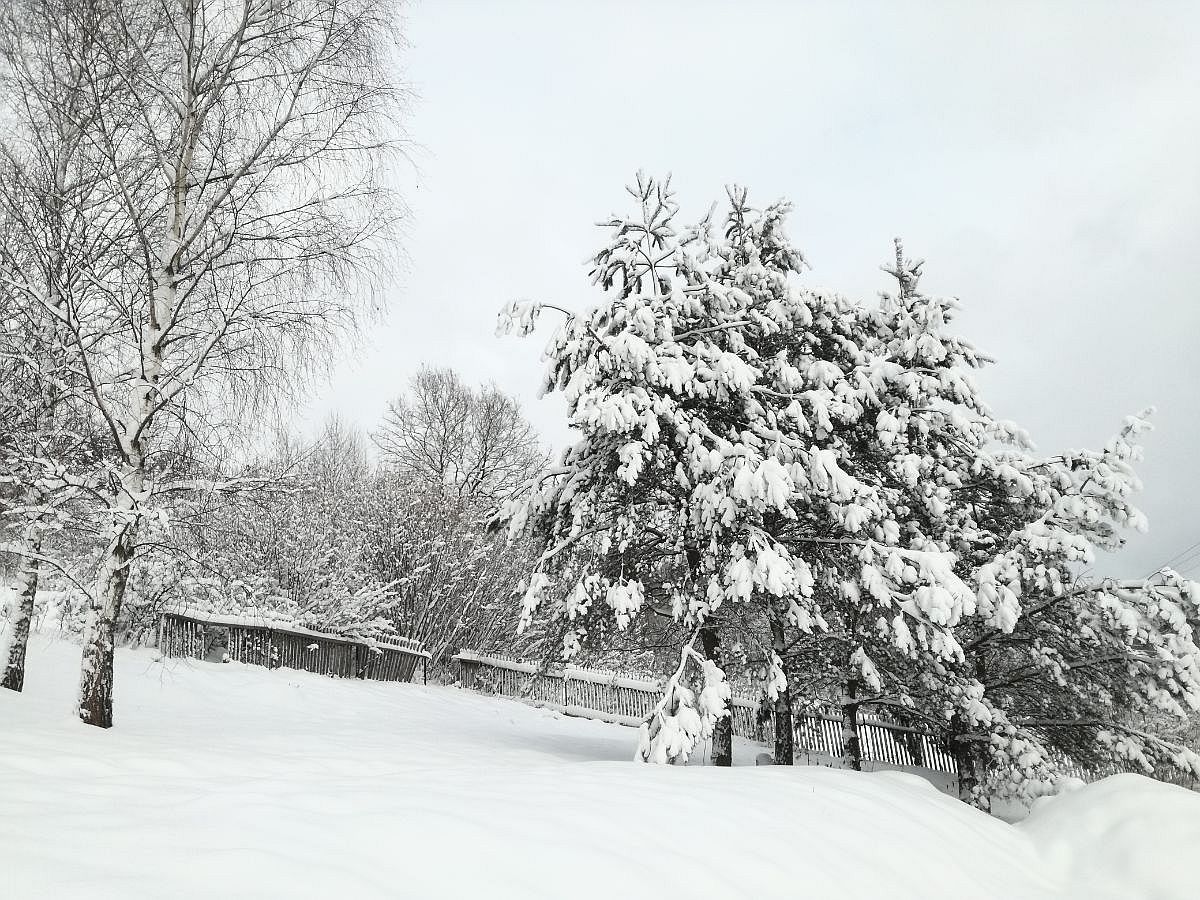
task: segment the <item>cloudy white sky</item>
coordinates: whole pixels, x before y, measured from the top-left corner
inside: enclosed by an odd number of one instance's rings
[[[926,263],[925,289],[962,298],[961,330],[999,362],[979,377],[994,410],[1028,428],[1042,450],[1098,445],[1119,426],[1123,416],[1155,403],[1157,431],[1148,439],[1142,502],[1152,527],[1103,569],[1138,576],[1175,557],[1200,574],[1200,14],[1200,3],[891,3],[513,2],[413,0],[406,9],[405,72],[417,96],[406,125],[415,144],[413,164],[396,173],[411,209],[403,267],[389,293],[389,312],[367,345],[352,349],[304,412],[309,428],[332,411],[368,430],[422,362],[453,366],[472,382],[492,381],[520,398],[548,441],[560,446],[567,438],[561,404],[537,398],[542,338],[494,338],[495,312],[511,299],[544,299],[579,307],[593,299],[584,263],[602,235],[593,223],[623,206],[623,186],[637,169],[672,174],[686,214],[701,214],[731,181],[746,184],[761,203],[785,195],[797,204],[790,231],[812,264],[811,283],[868,299],[887,285],[879,269],[896,234]]]

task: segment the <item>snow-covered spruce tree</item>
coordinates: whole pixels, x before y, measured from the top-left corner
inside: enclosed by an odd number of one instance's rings
[[[956,303],[919,292],[920,264],[905,259],[899,244],[891,271],[901,288],[873,310],[798,288],[799,257],[782,236],[780,205],[758,213],[736,191],[722,232],[709,224],[678,234],[671,194],[645,179],[634,189],[642,215],[613,221],[614,241],[596,257],[596,280],[607,300],[567,320],[550,344],[548,390],[563,390],[582,440],[505,515],[514,531],[533,534],[545,548],[525,596],[525,622],[538,616],[566,627],[568,655],[656,611],[710,636],[716,627],[735,638],[739,658],[759,670],[785,736],[776,749],[790,757],[783,714],[790,685],[800,685],[806,697],[840,704],[848,762],[858,765],[857,721],[860,708],[890,708],[894,716],[945,735],[960,761],[969,796],[988,774],[1031,784],[1068,745],[1063,735],[1090,735],[1094,751],[1137,758],[1130,745],[1187,763],[1189,757],[1129,722],[1129,715],[1190,708],[1194,695],[1193,591],[1184,585],[1144,585],[1131,595],[1075,585],[1076,569],[1121,528],[1140,524],[1131,505],[1131,430],[1099,452],[1039,458],[1019,428],[993,418],[968,373],[986,360],[949,329]],[[1042,699],[1054,695],[1055,666],[1078,672],[1072,693],[1080,693],[1088,669],[1106,663],[1113,685],[1100,691],[1103,709],[1057,717],[1008,708],[1012,668],[979,661],[979,652],[1027,652],[1028,638],[1017,630],[1027,608],[1032,632],[1047,609],[1067,617],[1069,631],[1106,648],[1102,655],[1064,652],[1040,671],[1017,664]],[[650,723],[643,758],[676,758],[713,727],[710,710],[691,718],[695,692],[671,690],[658,711],[671,721]],[[529,330],[541,307],[513,305],[503,323]]]
[[[1094,549],[1115,550],[1122,544],[1124,529],[1144,527],[1144,519],[1129,501],[1140,485],[1132,466],[1142,456],[1137,436],[1148,427],[1141,417],[1129,417],[1121,431],[1099,451],[1078,451],[1047,458],[1018,454],[1002,457],[1014,475],[1013,486],[1026,520],[1003,541],[1004,553],[978,570],[981,603],[996,612],[964,628],[965,672],[971,678],[962,689],[958,717],[974,733],[968,789],[1033,794],[1066,763],[1099,771],[1132,767],[1150,773],[1200,775],[1200,757],[1181,743],[1164,737],[1163,723],[1185,721],[1200,708],[1200,586],[1166,570],[1143,580],[1118,580],[1079,574],[1092,563]]]
[[[81,72],[90,113],[79,136],[96,165],[95,177],[112,187],[113,201],[86,209],[88,220],[124,258],[120,268],[91,275],[104,289],[104,304],[80,313],[68,330],[71,350],[88,374],[84,399],[104,425],[115,462],[103,486],[108,538],[96,580],[81,669],[79,713],[85,723],[111,726],[113,637],[141,527],[169,495],[207,487],[195,479],[176,479],[164,451],[179,433],[214,434],[210,424],[238,425],[239,408],[277,396],[352,323],[394,213],[376,163],[389,142],[383,128],[395,92],[384,70],[391,24],[386,0],[264,0],[253,2],[100,0],[85,4],[62,4],[61,15],[80,24],[106,66],[98,69],[69,41],[59,47],[58,72]]]
[[[653,610],[701,630],[757,620],[807,632],[825,625],[813,606],[814,572],[798,548],[855,545],[863,557],[856,579],[875,591],[894,591],[897,611],[935,627],[950,626],[973,601],[944,553],[896,546],[898,535],[886,496],[844,467],[853,451],[845,436],[877,401],[881,361],[862,349],[863,310],[840,298],[801,289],[796,279],[803,261],[782,233],[787,204],[752,210],[739,190],[731,192],[731,210],[719,234],[710,220],[682,233],[675,229],[676,204],[667,186],[642,177],[631,191],[640,208],[635,218],[611,220],[612,240],[595,258],[594,281],[606,297],[592,309],[569,317],[549,344],[547,388],[565,394],[571,423],[583,436],[523,499],[503,509],[512,534],[532,533],[545,548],[523,598],[525,624],[539,614],[568,624],[564,656]],[[701,706],[697,719],[682,714],[692,697],[681,692],[668,702],[670,724],[646,731],[642,758],[685,757],[724,711]],[[772,697],[787,686],[774,649],[779,628],[756,634]],[[511,306],[500,326],[529,331],[543,305]]]
[[[930,433],[955,437],[941,444],[936,505],[924,508],[934,539],[958,556],[960,572],[977,593],[977,610],[955,629],[964,657],[947,665],[920,665],[906,700],[939,698],[942,714],[949,716],[949,738],[960,767],[964,795],[983,803],[989,790],[1030,792],[1069,757],[1073,764],[1096,766],[1130,760],[1144,762],[1143,753],[1187,767],[1190,759],[1177,748],[1155,741],[1128,719],[1152,709],[1177,714],[1197,702],[1196,606],[1185,586],[1148,582],[1115,591],[1110,580],[1091,587],[1076,583],[1082,567],[1092,563],[1093,548],[1117,550],[1122,529],[1144,527],[1144,517],[1130,504],[1131,496],[1140,486],[1131,466],[1142,455],[1135,439],[1146,424],[1135,416],[1103,449],[1043,458],[1031,451],[1027,437],[1010,425],[993,420],[981,403],[965,404],[966,390],[940,400],[953,415]],[[917,268],[903,260],[898,248],[895,270],[902,289],[881,308],[891,318],[910,323],[903,329],[933,355],[923,363],[935,372],[955,356],[941,328],[949,317],[928,312],[939,304],[916,291]],[[1023,684],[1034,709],[1021,709],[1013,687]],[[930,717],[938,712],[936,702],[923,710]],[[996,644],[1008,648],[1007,658],[996,652]],[[1064,709],[1062,693],[1074,699]]]
[[[897,243],[896,266],[888,269],[901,284],[898,294],[884,297],[876,318],[877,351],[885,363],[878,388],[880,411],[859,422],[874,426],[854,442],[853,472],[883,493],[896,518],[886,526],[909,551],[941,553],[971,592],[957,618],[936,618],[937,603],[923,605],[927,617],[897,614],[895,590],[875,588],[869,559],[858,582],[817,578],[830,589],[823,608],[829,628],[821,643],[840,636],[851,684],[841,689],[849,762],[858,755],[851,713],[862,701],[900,711],[900,718],[937,728],[940,721],[959,762],[965,795],[984,801],[983,781],[990,775],[991,788],[1028,790],[1066,754],[1077,764],[1096,765],[1119,756],[1141,761],[1140,752],[1188,766],[1187,755],[1127,721],[1151,711],[1177,714],[1196,705],[1195,605],[1187,586],[1163,584],[1081,586],[1072,582],[1080,566],[1091,562],[1093,547],[1116,549],[1121,529],[1145,524],[1129,500],[1138,483],[1130,465],[1141,455],[1133,440],[1145,424],[1135,417],[1104,449],[1046,458],[1032,454],[1023,432],[991,416],[966,372],[982,360],[968,344],[946,331],[955,305],[917,291],[920,266],[905,259]],[[883,569],[908,582],[914,575],[892,553]],[[1036,709],[1019,710],[1013,684],[1023,684]],[[837,675],[833,648],[811,671]],[[1055,699],[1062,691],[1085,710],[1062,711]],[[819,682],[811,693],[837,694]],[[849,554],[863,561],[869,547]],[[1003,662],[997,647],[1010,651]]]
[[[849,527],[842,535],[824,533],[801,520],[787,525],[778,537],[809,563],[825,627],[819,634],[776,634],[777,655],[809,704],[835,705],[841,717],[845,764],[860,769],[862,756],[858,725],[860,708],[891,706],[904,718],[915,717],[912,690],[916,674],[950,664],[962,657],[953,628],[977,608],[958,533],[966,518],[952,491],[975,465],[975,450],[1007,429],[990,419],[965,371],[981,362],[972,346],[943,332],[954,304],[920,297],[914,290],[919,266],[904,262],[898,246],[897,270],[902,286],[901,298],[887,298],[878,310],[857,309],[853,323],[862,353],[861,378],[866,387],[855,415],[811,429],[806,436],[827,460],[832,459],[847,486],[840,490]],[[804,346],[791,350],[793,359],[803,360]]]

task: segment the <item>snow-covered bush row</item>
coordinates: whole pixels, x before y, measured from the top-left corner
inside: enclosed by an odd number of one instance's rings
[[[197,612],[253,615],[333,633],[373,639],[401,635],[421,641],[436,666],[448,652],[463,647],[486,649],[512,648],[517,618],[508,599],[529,563],[527,551],[483,530],[487,499],[456,491],[411,474],[396,474],[371,462],[361,438],[341,424],[331,420],[311,444],[280,436],[274,448],[247,468],[250,477],[263,477],[271,488],[176,505],[146,533],[156,542],[131,567],[127,596],[118,630],[122,637],[135,643],[152,634],[160,609],[183,606]],[[81,599],[59,607],[56,613],[66,631],[79,631]],[[94,563],[91,555],[76,557],[74,567],[84,572]]]
[[[577,313],[542,304],[514,304],[501,315],[500,331],[530,332],[547,309],[567,314],[547,346],[545,390],[562,393],[579,440],[499,515],[513,538],[534,539],[542,549],[521,600],[521,627],[547,623],[561,630],[567,659],[659,614],[693,633],[680,669],[697,662],[698,690],[677,679],[644,739],[644,759],[684,758],[698,737],[720,728],[726,668],[753,670],[776,714],[779,758],[791,759],[789,711],[802,698],[840,703],[850,763],[857,762],[857,713],[864,703],[946,735],[977,801],[987,791],[1037,792],[1054,773],[1055,750],[1082,762],[1178,767],[1200,774],[1200,755],[1158,735],[1158,717],[1179,718],[1200,709],[1200,653],[1195,642],[1200,587],[1166,571],[1136,584],[1079,579],[1096,548],[1119,547],[1123,530],[1146,524],[1132,503],[1144,416],[1132,417],[1102,450],[1039,456],[1021,428],[992,416],[969,373],[988,360],[951,328],[957,302],[925,295],[917,288],[922,264],[905,258],[899,242],[888,270],[899,287],[872,306],[802,286],[803,258],[785,236],[786,202],[754,209],[741,189],[730,190],[727,214],[683,228],[669,184],[638,176],[634,215],[610,220],[610,241],[593,257],[598,303]]]

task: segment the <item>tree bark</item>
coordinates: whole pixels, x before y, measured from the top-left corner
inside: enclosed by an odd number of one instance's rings
[[[862,754],[858,720],[859,704],[854,701],[857,695],[858,685],[857,680],[851,679],[845,686],[845,697],[841,707],[843,750],[843,757],[844,767],[861,772],[862,766]]]
[[[732,767],[732,708],[727,714],[719,719],[714,729],[712,740],[711,761],[714,766]],[[707,625],[700,629],[700,638],[705,657],[719,666],[722,664],[721,660],[719,636],[715,625]]]
[[[95,594],[90,600],[84,639],[79,694],[79,716],[83,723],[103,728],[112,727],[113,660],[115,644],[115,630],[128,578],[128,567],[133,555],[137,527],[135,519],[117,524],[117,530],[110,542],[97,581]]]
[[[918,767],[925,767],[926,765],[923,737],[920,733],[913,732],[905,733],[905,741],[910,754],[912,756],[914,765]]]
[[[970,726],[956,713],[951,720],[951,749],[958,769],[960,799],[984,811],[990,811],[990,799],[983,790],[987,767],[987,760],[984,745],[981,741],[973,739]],[[981,684],[988,684],[983,654],[975,658],[975,674]]]
[[[774,761],[776,765],[793,765],[795,756],[794,739],[794,727],[790,689],[790,681],[787,681],[774,702]],[[771,622],[774,651],[781,659],[785,648],[783,624],[776,620]]]
[[[35,598],[39,580],[40,564],[37,558],[41,548],[41,532],[32,528],[26,536],[26,549],[32,555],[23,557],[16,579],[17,589],[10,605],[9,636],[4,652],[3,669],[0,673],[0,687],[19,692],[23,690],[27,649]]]
[[[957,713],[951,720],[950,748],[956,763],[959,785],[959,799],[984,811],[990,811],[990,800],[982,789],[986,774],[986,763],[981,742],[972,738],[969,733],[969,729]]]

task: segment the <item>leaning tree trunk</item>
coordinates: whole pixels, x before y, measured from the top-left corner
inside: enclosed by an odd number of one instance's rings
[[[858,716],[860,705],[855,700],[857,696],[858,686],[857,680],[852,679],[846,684],[845,693],[841,707],[843,758],[844,767],[861,772],[862,766],[862,755]]]
[[[9,607],[9,634],[0,659],[4,669],[0,672],[0,687],[19,692],[23,690],[27,648],[40,570],[39,556],[41,545],[41,531],[34,526],[28,530],[25,537],[25,549],[29,555],[23,556],[16,580],[16,590]]]
[[[720,718],[715,726],[712,739],[711,761],[714,766],[732,766],[732,707],[726,715]],[[719,637],[715,625],[708,625],[701,628],[700,636],[705,658],[721,666]]]
[[[128,569],[133,553],[137,525],[134,519],[119,524],[109,545],[97,579],[95,595],[90,600],[84,639],[79,694],[79,716],[84,723],[104,728],[112,727],[113,662],[116,626],[128,577]]]
[[[134,383],[134,404],[125,420],[125,433],[118,439],[125,464],[111,510],[116,516],[112,535],[98,573],[95,590],[89,606],[82,659],[79,694],[79,716],[84,723],[103,728],[112,727],[113,662],[117,621],[120,613],[141,520],[140,504],[144,502],[146,490],[146,456],[144,443],[160,404],[159,382],[163,372],[164,347],[168,326],[179,310],[174,258],[167,258],[153,273],[154,288],[147,309],[149,314],[141,329],[140,377]],[[184,173],[179,170],[165,247],[178,247],[187,210]]]
[[[774,701],[774,761],[776,765],[793,765],[795,753],[794,742],[794,727],[790,689],[790,682],[786,680]],[[783,624],[774,619],[771,624],[774,652],[781,660],[785,647]]]

